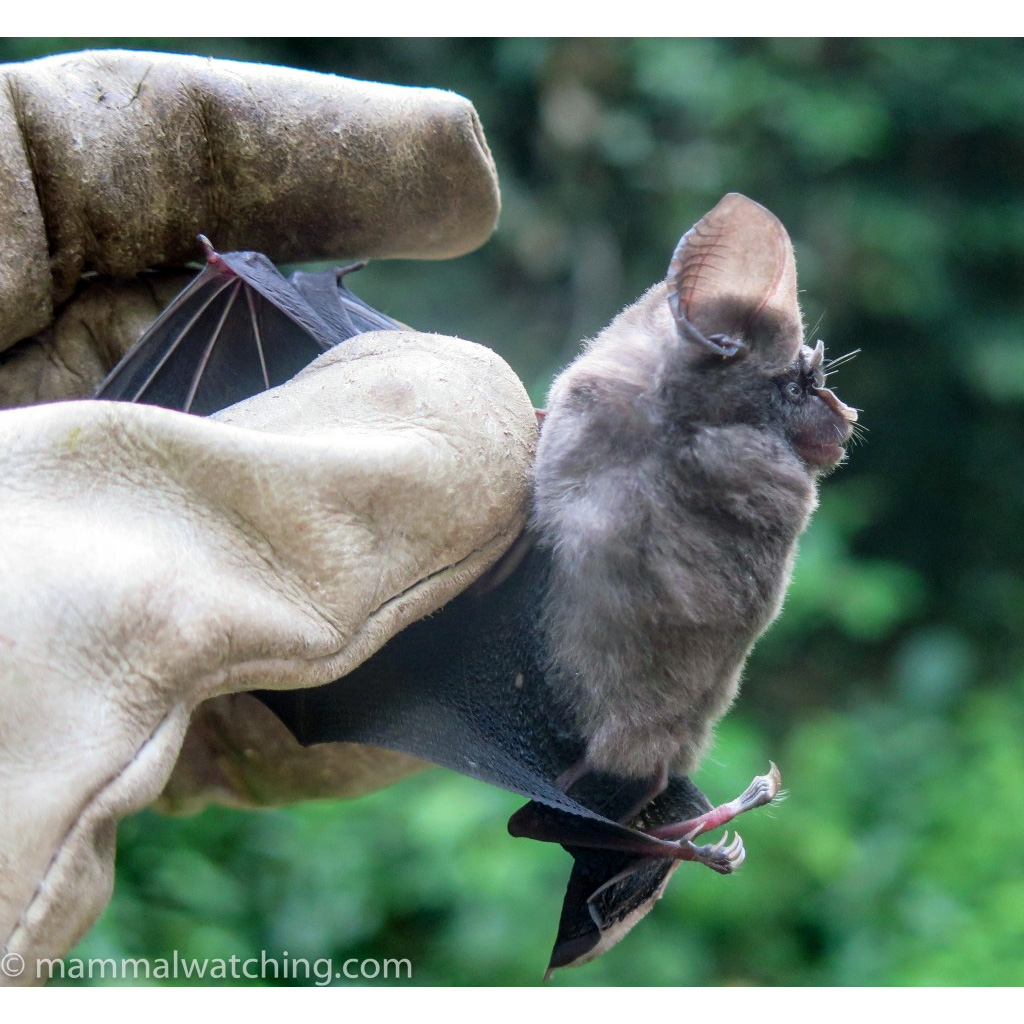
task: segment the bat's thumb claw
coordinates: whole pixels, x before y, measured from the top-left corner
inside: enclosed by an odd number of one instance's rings
[[[203,248],[205,256],[208,262],[212,263],[216,262],[220,259],[220,255],[215,249],[208,237],[200,233],[197,237]]]

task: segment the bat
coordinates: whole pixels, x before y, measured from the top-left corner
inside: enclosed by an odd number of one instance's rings
[[[434,615],[413,624],[347,677],[316,689],[257,693],[303,744],[356,741],[410,753],[528,797],[529,801],[508,823],[511,834],[564,845],[574,860],[549,969],[587,962],[614,945],[651,909],[680,860],[692,860],[728,874],[745,858],[741,839],[698,846],[695,838],[776,797],[781,779],[774,765],[735,800],[714,808],[689,778],[709,740],[710,730],[733,700],[746,653],[777,613],[789,578],[796,542],[814,508],[817,478],[840,462],[858,415],[825,387],[824,348],[804,346],[792,245],[774,215],[743,196],[731,193],[681,238],[665,277],[594,339],[553,385],[538,447],[532,516],[523,537],[491,574]],[[268,371],[279,346],[297,349],[279,361],[308,359],[360,330],[397,326],[354,298],[337,277],[317,275],[316,288],[287,283],[265,259],[252,254],[217,255],[208,246],[206,269],[130,353],[96,394],[207,413],[280,381]],[[243,313],[210,313],[205,304],[209,288],[230,292],[229,274],[246,301],[233,300]],[[225,334],[245,369],[226,386],[216,337]],[[267,322],[254,346],[246,326]]]

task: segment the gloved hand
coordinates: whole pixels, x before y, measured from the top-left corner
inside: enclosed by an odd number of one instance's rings
[[[313,686],[346,674],[404,626],[446,602],[497,559],[523,526],[535,430],[532,405],[512,371],[490,351],[460,340],[399,331],[361,336],[332,350],[288,384],[206,420],[143,405],[56,400],[88,396],[179,281],[119,284],[106,279],[196,257],[195,235],[203,229],[221,249],[256,248],[277,261],[370,255],[442,257],[482,243],[498,212],[493,166],[471,105],[453,94],[373,85],[283,69],[156,54],[87,52],[1,68],[0,149],[0,403],[50,403],[0,411],[0,966],[11,983],[35,982],[34,958],[66,954],[110,898],[116,820],[158,798],[180,810],[214,799],[246,806],[364,792],[417,769],[414,758],[353,747],[302,749],[264,707],[241,690]]]

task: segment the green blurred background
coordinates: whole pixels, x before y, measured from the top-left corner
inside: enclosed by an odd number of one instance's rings
[[[449,263],[379,263],[359,275],[359,294],[407,324],[482,341],[500,350],[541,403],[551,375],[624,305],[662,275],[678,237],[726,191],[741,191],[774,210],[795,239],[805,319],[834,355],[864,349],[836,378],[841,397],[864,410],[867,440],[823,487],[821,507],[805,539],[786,610],[747,666],[745,689],[696,780],[713,799],[730,798],[773,758],[782,768],[790,799],[743,821],[748,863],[732,878],[684,865],[652,915],[618,948],[591,966],[561,974],[552,984],[820,985],[1024,983],[1024,320],[1024,46],[1015,40],[944,40],[90,39],[87,45],[175,50],[278,63],[384,81],[451,88],[475,101],[501,174],[504,208],[499,231],[482,251]],[[76,953],[82,956],[208,956],[409,957],[415,984],[531,984],[539,981],[554,935],[569,858],[558,848],[509,839],[503,823],[519,799],[437,770],[363,800],[249,814],[217,809],[180,821],[144,812],[121,825],[115,900]],[[6,40],[0,58],[14,60],[81,48],[81,40]]]

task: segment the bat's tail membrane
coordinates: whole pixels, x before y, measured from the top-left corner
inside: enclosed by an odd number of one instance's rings
[[[325,319],[301,292],[285,279],[265,256],[249,252],[218,254],[207,244],[207,266],[169,306],[119,363],[92,397],[152,404],[205,416],[287,381],[319,355],[360,331],[337,318]],[[337,292],[334,275],[330,274],[331,287]]]

